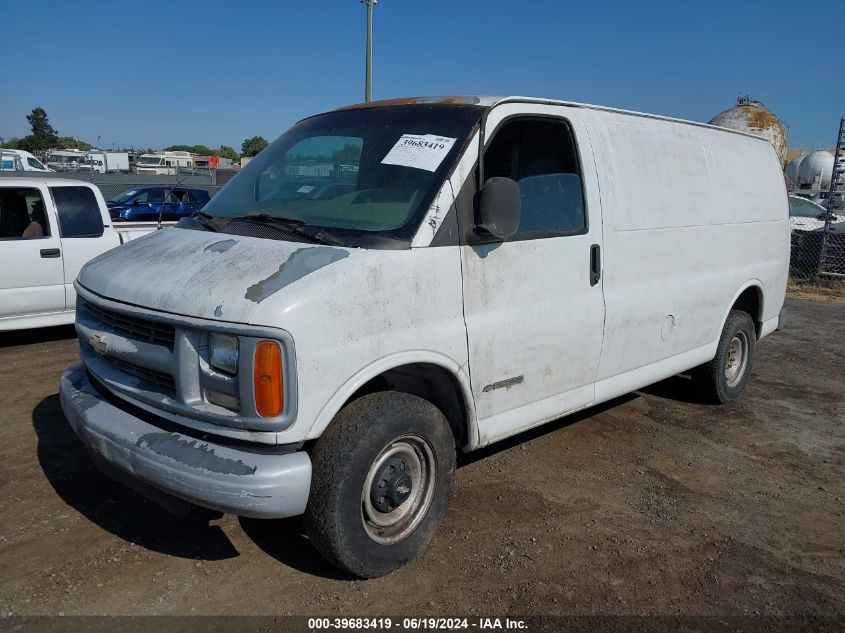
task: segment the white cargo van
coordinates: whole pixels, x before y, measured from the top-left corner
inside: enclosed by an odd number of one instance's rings
[[[6,149],[0,148],[0,171],[33,172],[52,172],[53,170],[46,167],[32,154],[24,150]]]
[[[385,574],[411,560],[433,536],[451,500],[456,450],[469,451],[685,371],[704,398],[724,404],[740,396],[750,377],[756,343],[777,328],[787,280],[789,241],[788,199],[778,158],[767,140],[710,126],[588,105],[526,98],[451,97],[405,99],[354,106],[304,119],[257,156],[195,217],[102,256],[85,266],[78,279],[77,321],[82,362],[63,374],[60,392],[66,417],[102,469],[141,489],[247,517],[281,517],[303,514],[314,547],[343,570],[365,578]]]
[[[120,231],[114,230],[106,205],[98,188],[90,183],[61,178],[3,177],[0,181],[0,331],[74,323],[76,296],[73,284],[82,265],[90,259],[120,244],[155,230],[155,223],[121,225]]]

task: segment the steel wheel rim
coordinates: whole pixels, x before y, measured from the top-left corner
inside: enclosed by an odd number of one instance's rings
[[[436,468],[433,449],[425,439],[416,435],[406,435],[398,438],[386,446],[372,462],[364,482],[361,499],[361,518],[366,533],[374,541],[381,544],[392,544],[401,541],[413,532],[425,516],[433,499]],[[412,483],[412,489],[407,499],[389,512],[383,512],[376,508],[371,497],[371,489],[378,484],[376,480],[388,463],[398,459],[405,463],[407,473]]]
[[[728,387],[735,387],[742,379],[746,370],[748,355],[748,342],[747,335],[743,332],[739,332],[731,339],[726,356],[724,373]]]

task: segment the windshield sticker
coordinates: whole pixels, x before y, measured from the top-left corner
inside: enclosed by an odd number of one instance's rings
[[[428,134],[424,135],[403,134],[381,162],[385,164],[411,167],[435,172],[457,139]]]
[[[307,194],[314,190],[316,186],[310,185],[304,185],[300,187],[299,187],[296,192],[299,193]]]

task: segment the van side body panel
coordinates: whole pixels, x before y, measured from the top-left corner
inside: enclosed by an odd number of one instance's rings
[[[788,269],[789,245],[788,203],[775,152],[768,143],[745,136],[661,120],[597,111],[590,113],[590,131],[597,160],[604,218],[604,290],[607,309],[602,357],[598,373],[597,402],[648,384],[712,359],[728,311],[739,293],[750,285],[758,285],[763,300],[762,321],[776,318],[782,306]],[[620,377],[614,388],[612,378]]]
[[[459,246],[399,250],[377,250],[353,249],[348,259],[351,265],[334,264],[302,277],[259,303],[249,318],[250,324],[284,328],[292,336],[296,346],[297,414],[298,422],[277,434],[277,444],[293,443],[318,437],[351,395],[366,381],[384,371],[412,362],[425,362],[441,366],[453,373],[458,384],[469,385],[466,331],[463,317]],[[463,397],[471,396],[467,388]]]

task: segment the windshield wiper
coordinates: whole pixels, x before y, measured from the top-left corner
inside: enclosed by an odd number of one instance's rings
[[[199,225],[211,231],[216,232],[219,230],[214,221],[220,219],[202,211],[196,211],[192,213],[191,218]]]
[[[329,234],[325,228],[309,225],[301,219],[272,215],[265,213],[255,213],[229,218],[229,220],[241,220],[278,225],[288,232],[307,239],[312,243],[319,243],[337,246],[345,246],[344,242]]]
[[[287,226],[293,226],[305,224],[305,223],[302,219],[273,215],[266,213],[254,213],[226,218],[230,221],[233,220],[241,220],[263,222],[274,224],[283,224]]]

